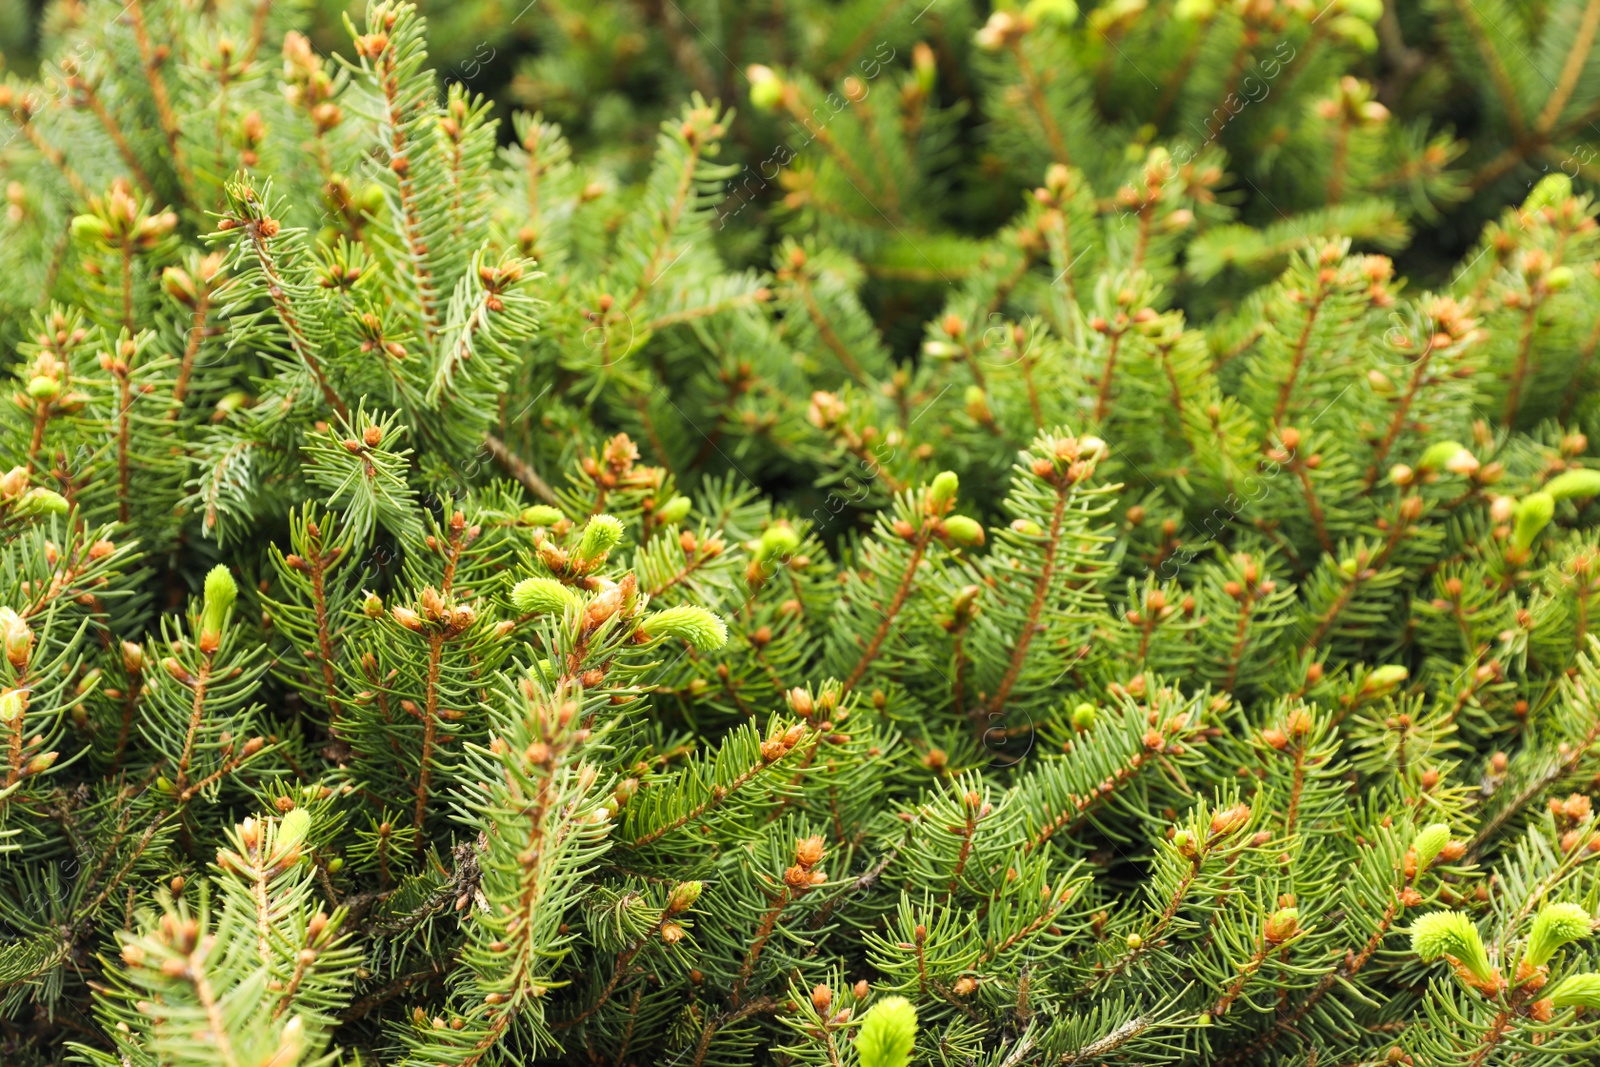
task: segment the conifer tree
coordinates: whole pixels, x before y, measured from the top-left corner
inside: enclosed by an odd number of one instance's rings
[[[427,54],[435,33],[453,58],[487,5],[465,4],[430,27],[410,3],[376,0],[328,53],[306,10],[264,3],[90,0],[50,8],[39,74],[0,85],[4,182],[0,440],[0,1062],[119,1065],[508,1064],[1444,1064],[1558,1067],[1600,1048],[1600,663],[1595,378],[1600,246],[1582,134],[1595,96],[1596,4],[1158,3],[542,5],[521,32],[541,42],[514,92],[548,107],[508,118]],[[1465,86],[1474,123],[1454,132],[1433,113]],[[1426,259],[1458,230],[1475,242],[1445,271]]]

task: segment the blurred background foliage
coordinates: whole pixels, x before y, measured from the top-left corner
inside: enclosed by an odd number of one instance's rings
[[[921,226],[958,235],[987,235],[1014,215],[1020,196],[1039,182],[1043,166],[995,135],[997,114],[1019,102],[996,89],[996,66],[979,45],[980,28],[1005,14],[1071,29],[1062,58],[1079,70],[1041,72],[1045,83],[1087,77],[1088,100],[1072,100],[1062,119],[1070,128],[1080,102],[1090,109],[1106,144],[1108,158],[1136,162],[1147,146],[1186,137],[1216,141],[1234,167],[1222,199],[1238,210],[1237,221],[1259,226],[1317,203],[1294,186],[1323,181],[1320,164],[1293,151],[1309,107],[1339,76],[1355,76],[1390,113],[1386,122],[1420,150],[1444,137],[1464,156],[1453,160],[1452,180],[1414,191],[1408,243],[1394,250],[1399,272],[1422,284],[1438,284],[1491,217],[1555,169],[1583,179],[1600,136],[1584,95],[1595,81],[1593,47],[1572,72],[1567,46],[1593,37],[1582,4],[1548,0],[1470,3],[1465,0],[1123,0],[1075,5],[1069,0],[1036,0],[1031,4],[967,0],[435,0],[418,5],[429,21],[431,59],[444,82],[459,82],[495,101],[502,116],[523,109],[558,124],[586,165],[633,184],[647,169],[660,125],[694,93],[738,108],[724,158],[753,169],[783,150],[794,123],[750,107],[750,64],[762,64],[827,90],[929,61],[927,114],[944,120],[935,197],[919,205]],[[719,241],[731,265],[766,267],[780,233],[800,230],[796,172],[759,183]],[[85,10],[81,0],[0,0],[0,54],[6,70],[32,77],[51,42]],[[306,0],[313,44],[326,55],[341,49],[344,17],[360,18],[364,0]],[[1559,95],[1571,75],[1555,129],[1541,129],[1542,103]],[[1255,116],[1218,122],[1230,93]],[[1275,57],[1289,57],[1287,78],[1264,77]],[[1528,98],[1528,116],[1517,115],[1516,97]]]

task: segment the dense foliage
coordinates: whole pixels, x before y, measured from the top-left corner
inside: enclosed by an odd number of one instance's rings
[[[1600,825],[1600,543],[1595,530],[1600,209],[1585,191],[1600,96],[1600,1],[1201,0],[1028,3],[541,3],[517,15],[485,1],[440,12],[449,77],[435,76],[416,9],[384,0],[352,19],[335,54],[309,10],[262,0],[64,0],[48,8],[39,73],[0,83],[0,344],[11,380],[0,414],[0,1063],[286,1067],[303,1064],[1258,1064],[1568,1065],[1600,1051]],[[542,109],[501,123],[461,78],[479,24],[538,38],[504,93]]]

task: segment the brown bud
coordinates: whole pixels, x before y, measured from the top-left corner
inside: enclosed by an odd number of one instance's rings
[[[808,718],[813,714],[814,708],[812,697],[808,691],[798,686],[789,690],[787,694],[787,702],[791,710],[803,718]]]
[[[822,860],[825,854],[824,841],[821,836],[812,836],[796,842],[796,862],[807,868],[813,867]]]
[[[1252,814],[1250,806],[1243,804],[1237,804],[1215,814],[1210,826],[1213,834],[1223,835],[1235,832],[1247,823]]]

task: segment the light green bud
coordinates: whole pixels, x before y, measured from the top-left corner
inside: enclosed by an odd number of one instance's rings
[[[670,897],[669,909],[677,914],[689,910],[693,906],[700,896],[703,888],[703,883],[699,881],[686,881],[675,886]]]
[[[280,821],[275,841],[276,848],[281,854],[299,848],[304,842],[311,828],[312,820],[310,814],[305,808],[297,807],[286,813]]]
[[[521,614],[563,614],[569,607],[579,603],[580,597],[578,593],[555,579],[544,577],[535,577],[521,580],[512,588],[511,599],[514,606]]]
[[[681,522],[690,511],[692,503],[688,497],[681,495],[676,495],[664,503],[656,512],[656,517],[661,524],[671,524]]]
[[[1573,190],[1571,180],[1566,174],[1558,171],[1549,174],[1538,182],[1523,203],[1523,213],[1532,213],[1549,206],[1554,206],[1571,198]]]
[[[64,515],[71,509],[68,501],[58,493],[41,487],[34,487],[27,490],[14,505],[16,514],[21,517]]]
[[[799,536],[791,525],[786,522],[780,521],[772,524],[763,532],[755,553],[757,559],[764,562],[775,559],[780,560],[787,559],[799,549],[801,541]]]
[[[1600,470],[1584,469],[1572,469],[1553,478],[1544,486],[1544,490],[1557,502],[1569,499],[1591,497],[1600,494]]]
[[[747,69],[746,73],[750,83],[750,99],[753,107],[758,111],[767,112],[775,111],[782,102],[784,90],[784,84],[776,72],[769,67],[759,64],[752,64]]]
[[[1078,17],[1078,8],[1074,0],[1032,0],[1025,9],[1025,13],[1030,19],[1040,23],[1051,23],[1064,27],[1072,25]]]
[[[1571,974],[1561,981],[1548,995],[1556,1008],[1572,1007],[1600,1008],[1600,974],[1590,973]]]
[[[204,585],[204,594],[201,627],[202,634],[218,634],[231,618],[238,591],[237,584],[226,566],[219,564],[208,573]]]
[[[1348,40],[1366,54],[1376,52],[1379,42],[1371,23],[1361,18],[1346,15],[1331,19],[1330,30],[1335,36]]]
[[[1393,664],[1377,667],[1368,677],[1363,690],[1369,694],[1385,692],[1392,689],[1406,680],[1409,676],[1408,668],[1402,665]]]
[[[1412,841],[1412,849],[1416,858],[1419,873],[1428,869],[1448,842],[1450,837],[1450,827],[1443,823],[1434,823],[1421,830]]]
[[[564,518],[562,512],[557,508],[547,505],[535,505],[524,509],[521,513],[520,519],[525,525],[545,527],[553,526]]]
[[[1463,912],[1439,911],[1420,916],[1412,925],[1412,949],[1423,961],[1430,962],[1446,955],[1456,961],[1478,981],[1487,985],[1493,982],[1495,975],[1478,931],[1468,916]]]
[[[1588,936],[1593,929],[1593,921],[1587,909],[1574,903],[1554,903],[1543,906],[1535,918],[1528,938],[1525,956],[1526,961],[1536,967],[1545,965],[1563,945]]]
[[[982,525],[970,517],[952,514],[942,521],[942,530],[949,540],[958,545],[969,547],[983,544],[985,536]]]
[[[865,1014],[854,1040],[855,1048],[861,1067],[909,1067],[918,1029],[916,1009],[904,997],[892,996],[875,1003]]]
[[[110,230],[106,222],[97,216],[84,214],[76,216],[71,220],[70,229],[73,236],[82,239],[105,241],[109,238]]]
[[[1424,452],[1417,466],[1424,471],[1431,471],[1441,469],[1453,457],[1464,448],[1460,443],[1452,440],[1448,440],[1435,443]]]
[[[1549,492],[1535,492],[1516,503],[1513,513],[1514,524],[1512,538],[1514,545],[1525,552],[1554,516],[1554,499]]]
[[[643,622],[644,631],[654,637],[676,637],[687,641],[698,651],[712,651],[722,647],[726,642],[728,634],[726,624],[714,614],[696,605],[682,605],[651,613]]]
[[[620,520],[612,516],[603,514],[593,516],[586,525],[574,553],[575,557],[584,562],[591,562],[602,558],[621,541],[625,528]]]

